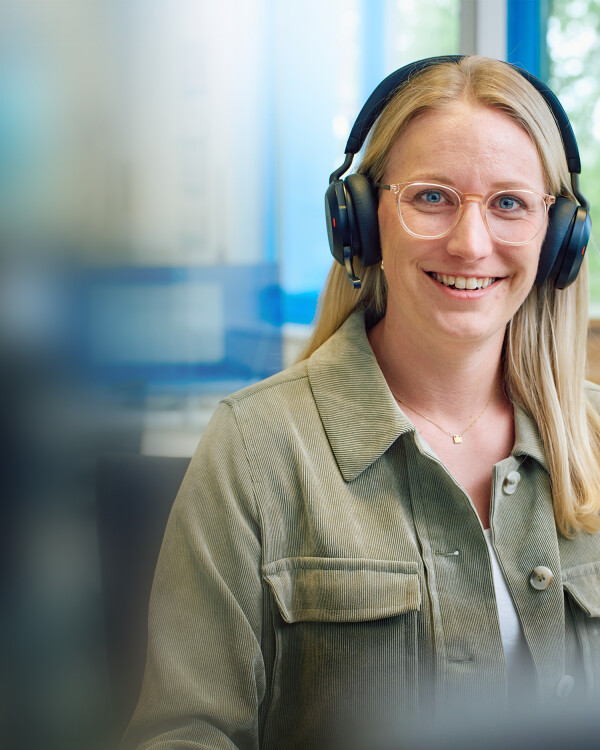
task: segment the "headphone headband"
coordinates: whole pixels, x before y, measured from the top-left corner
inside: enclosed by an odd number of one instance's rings
[[[395,71],[386,77],[373,91],[359,113],[351,130],[345,149],[345,154],[356,154],[362,147],[371,128],[387,104],[390,97],[400,85],[406,82],[413,74],[432,66],[446,62],[457,62],[464,57],[457,54],[423,59],[409,64]]]
[[[412,75],[433,66],[449,62],[458,62],[465,57],[461,55],[449,55],[423,59],[409,64],[397,70],[388,76],[378,85],[362,108],[351,130],[344,153],[355,155],[362,147],[370,130],[388,102],[390,97],[398,87],[409,80]],[[542,96],[551,110],[560,131],[570,173],[581,174],[581,167],[579,151],[570,121],[556,95],[539,79],[527,71],[513,64],[506,63],[527,80]]]

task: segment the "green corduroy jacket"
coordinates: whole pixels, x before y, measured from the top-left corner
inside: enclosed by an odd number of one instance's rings
[[[141,748],[261,748],[374,747],[381,738],[397,737],[413,722],[508,705],[511,697],[547,706],[600,694],[600,536],[583,534],[567,541],[555,529],[545,454],[536,427],[522,410],[515,408],[516,441],[511,455],[494,467],[491,506],[492,540],[529,649],[518,685],[507,678],[489,555],[480,520],[468,497],[429,448],[394,401],[367,340],[363,315],[356,313],[306,361],[222,401],[192,461],[172,511],[157,568],[150,607],[148,661],[141,698],[129,730],[128,743]],[[553,581],[543,590],[531,586],[531,571],[540,565],[552,571]],[[590,385],[589,397],[600,404],[600,389]]]

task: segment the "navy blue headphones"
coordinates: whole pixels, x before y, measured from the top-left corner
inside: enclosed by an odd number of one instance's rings
[[[326,219],[330,249],[335,260],[345,267],[349,280],[355,288],[360,288],[361,283],[354,273],[353,260],[358,257],[364,266],[373,265],[381,261],[381,253],[377,209],[378,205],[377,192],[364,174],[352,174],[343,179],[339,179],[350,167],[355,154],[360,150],[371,128],[386,105],[393,92],[414,74],[436,64],[461,61],[462,55],[429,58],[412,63],[397,70],[377,86],[361,110],[351,130],[346,146],[344,163],[331,174],[325,197]],[[580,269],[591,232],[591,221],[588,202],[578,189],[581,166],[578,148],[571,124],[562,106],[553,92],[541,81],[524,69],[511,65],[517,71],[541,94],[552,112],[559,128],[571,177],[572,190],[579,203],[560,195],[549,211],[549,223],[541,251],[535,285],[540,286],[549,279],[557,289],[564,289],[574,281]]]

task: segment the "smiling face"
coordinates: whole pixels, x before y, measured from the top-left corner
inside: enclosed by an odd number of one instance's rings
[[[399,220],[396,195],[383,189],[379,197],[379,220],[383,258],[388,287],[386,325],[396,327],[434,345],[444,342],[502,343],[507,324],[527,296],[534,282],[545,228],[528,244],[517,246],[506,245],[491,237],[486,228],[478,201],[466,201],[459,222],[449,234],[437,239],[423,239],[408,234]],[[442,110],[429,112],[414,120],[392,148],[382,182],[392,184],[418,181],[446,185],[463,193],[486,197],[498,190],[522,188],[546,194],[542,165],[535,146],[527,132],[500,110],[456,101]]]

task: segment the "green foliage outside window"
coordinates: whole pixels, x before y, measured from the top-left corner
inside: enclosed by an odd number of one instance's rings
[[[582,164],[581,188],[590,202],[595,237],[600,239],[600,0],[551,0],[548,27],[547,43],[550,62],[550,86],[559,97],[571,120],[579,146]],[[591,272],[590,291],[590,315],[594,318],[600,318],[600,241],[596,239],[590,246],[588,254]]]

